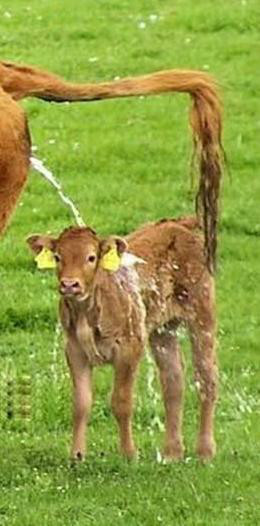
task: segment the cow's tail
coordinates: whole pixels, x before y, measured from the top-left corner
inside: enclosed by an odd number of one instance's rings
[[[0,83],[5,91],[9,92],[13,98],[18,99],[29,96],[39,98],[47,101],[62,102],[88,101],[145,95],[143,96],[175,92],[187,93],[191,96],[192,102],[190,117],[193,136],[194,148],[199,167],[200,175],[196,199],[196,209],[198,216],[202,217],[205,235],[205,247],[208,267],[211,271],[215,270],[217,241],[218,205],[222,165],[223,150],[221,143],[221,130],[222,126],[221,107],[215,82],[208,74],[199,71],[179,70],[162,71],[142,76],[132,77],[114,81],[97,84],[76,84],[67,82],[52,74],[27,66],[21,66],[3,61],[0,65]]]

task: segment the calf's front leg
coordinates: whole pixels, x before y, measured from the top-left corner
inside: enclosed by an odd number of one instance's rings
[[[86,450],[85,440],[86,428],[91,409],[92,401],[92,396],[91,381],[92,371],[87,361],[85,354],[76,346],[70,343],[66,347],[66,356],[70,371],[73,384],[73,436],[71,454],[72,458],[78,460],[83,460]]]
[[[120,450],[122,454],[128,458],[132,458],[136,456],[136,450],[133,438],[132,429],[133,397],[133,389],[137,366],[137,361],[132,362],[124,361],[123,359],[119,359],[115,364],[115,373],[114,386],[112,396],[112,410],[118,424],[120,441]]]

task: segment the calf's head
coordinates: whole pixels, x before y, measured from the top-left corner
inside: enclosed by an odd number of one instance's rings
[[[112,249],[116,250],[119,256],[125,251],[127,245],[125,241],[118,237],[112,236],[105,240],[101,240],[91,228],[87,227],[70,227],[62,232],[56,239],[49,236],[33,235],[27,238],[27,242],[34,253],[38,254],[45,248],[49,249],[52,253],[56,263],[57,275],[59,282],[59,293],[68,297],[72,297],[81,302],[88,297],[92,289],[93,280],[98,269],[102,263],[102,259],[106,253]]]

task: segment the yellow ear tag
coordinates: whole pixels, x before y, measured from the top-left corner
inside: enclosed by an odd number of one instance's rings
[[[37,268],[41,270],[44,269],[52,269],[56,267],[56,263],[52,252],[48,248],[44,247],[41,251],[35,258],[36,264],[37,264]]]
[[[121,259],[117,252],[117,251],[115,247],[113,247],[102,257],[101,261],[101,265],[103,269],[112,271],[116,272],[119,268],[121,263]]]

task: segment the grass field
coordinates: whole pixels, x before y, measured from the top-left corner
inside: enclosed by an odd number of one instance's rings
[[[37,65],[76,81],[98,81],[170,68],[195,68],[211,72],[220,82],[224,106],[224,141],[231,177],[226,177],[222,194],[218,276],[220,395],[216,420],[217,458],[209,465],[200,465],[194,454],[197,408],[196,394],[193,387],[189,348],[184,337],[183,343],[187,372],[187,384],[184,431],[187,450],[185,462],[165,465],[156,461],[161,443],[163,414],[157,381],[146,359],[141,367],[137,389],[134,429],[140,452],[139,462],[129,464],[118,457],[116,428],[109,409],[108,399],[111,383],[111,370],[105,369],[97,371],[95,401],[89,435],[90,447],[87,461],[73,470],[68,460],[71,426],[70,383],[62,352],[62,338],[56,329],[57,299],[54,275],[37,271],[24,242],[27,235],[34,232],[57,232],[72,223],[72,217],[51,187],[34,172],[0,247],[1,304],[0,329],[0,524],[4,526],[143,525],[257,526],[260,522],[260,426],[259,422],[260,270],[260,229],[259,208],[260,188],[259,109],[259,0],[203,0],[197,3],[190,0],[110,1],[2,0],[0,4],[0,42],[2,58]],[[189,180],[191,143],[187,120],[189,102],[187,96],[168,96],[74,105],[56,105],[32,100],[24,101],[37,154],[63,183],[64,190],[73,198],[85,220],[101,233],[125,233],[147,220],[189,213],[194,209]]]

